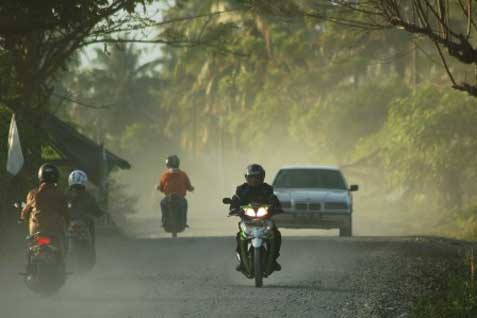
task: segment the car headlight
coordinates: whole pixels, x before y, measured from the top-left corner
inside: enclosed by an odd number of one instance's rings
[[[258,217],[263,217],[267,215],[268,213],[268,208],[264,207],[260,207],[257,212],[256,215]]]
[[[246,216],[252,217],[256,217],[256,214],[254,209],[252,208],[245,208],[244,211]]]

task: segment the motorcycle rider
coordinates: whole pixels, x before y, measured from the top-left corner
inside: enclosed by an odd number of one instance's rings
[[[38,174],[39,184],[38,188],[33,189],[28,193],[25,206],[21,212],[20,219],[25,222],[29,222],[29,232],[30,236],[37,233],[46,233],[53,234],[58,241],[60,251],[64,256],[64,235],[66,227],[69,226],[70,218],[65,195],[58,188],[57,183],[59,179],[59,171],[57,167],[51,164],[43,164],[39,169]]]
[[[95,243],[95,232],[94,217],[100,217],[105,214],[98,205],[94,197],[87,191],[86,186],[88,179],[87,174],[81,170],[74,170],[69,174],[68,183],[69,187],[66,194],[67,201],[70,209],[70,214],[72,218],[77,218],[83,220],[88,226],[91,236],[94,249]]]
[[[165,217],[168,207],[167,200],[170,195],[177,195],[180,199],[181,209],[185,218],[185,222],[187,225],[187,212],[188,206],[186,198],[187,191],[192,192],[194,189],[186,172],[178,168],[180,165],[180,158],[176,155],[172,155],[167,158],[166,163],[167,170],[160,176],[160,183],[155,188],[167,196],[161,200],[162,222],[164,225]]]
[[[273,187],[264,181],[265,179],[265,170],[261,165],[254,163],[255,164],[248,165],[245,171],[245,183],[237,187],[235,193],[232,197],[232,202],[230,206],[230,210],[229,215],[236,215],[240,213],[240,206],[246,205],[252,203],[266,204],[271,206],[270,213],[273,215],[278,214],[283,212],[280,202],[277,197],[273,192]],[[280,255],[280,247],[282,243],[282,236],[276,225],[273,228],[273,239],[275,240],[276,246],[274,265],[274,270],[279,271],[283,267],[276,261]],[[236,235],[237,245],[237,253],[240,253],[240,232]],[[237,267],[238,272],[243,269],[242,260]]]
[[[271,206],[270,213],[273,215],[282,213],[281,205],[278,199],[274,194],[274,191],[272,186],[264,182],[265,176],[265,170],[260,164],[252,164],[246,167],[245,177],[246,182],[236,188],[236,191],[232,198],[229,215],[236,215],[240,213],[240,207],[252,203],[266,204]],[[281,270],[281,265],[276,261],[280,254],[279,254],[281,243],[281,234],[275,225],[273,231],[273,239],[276,240],[276,249],[274,257],[274,270],[278,271]],[[239,232],[236,237],[237,245],[237,253],[239,253],[240,241]],[[243,263],[241,262],[237,268],[238,272],[243,270]]]

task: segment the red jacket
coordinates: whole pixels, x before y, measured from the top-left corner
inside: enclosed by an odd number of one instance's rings
[[[161,175],[160,182],[158,189],[162,192],[167,195],[174,194],[178,194],[184,197],[186,196],[187,191],[193,191],[194,189],[187,174],[183,171],[179,169],[169,169]]]

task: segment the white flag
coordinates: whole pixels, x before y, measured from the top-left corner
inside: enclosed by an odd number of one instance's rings
[[[6,168],[9,173],[14,176],[17,175],[22,168],[24,164],[24,159],[19,135],[15,119],[15,115],[12,115],[9,132],[8,141],[8,156]]]

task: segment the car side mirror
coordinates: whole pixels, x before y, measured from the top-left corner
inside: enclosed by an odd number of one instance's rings
[[[223,198],[222,202],[224,203],[222,204],[228,204],[228,205],[232,204],[232,199],[227,197],[228,198]]]
[[[354,192],[359,190],[359,186],[357,185],[351,185],[349,189],[349,191]]]

